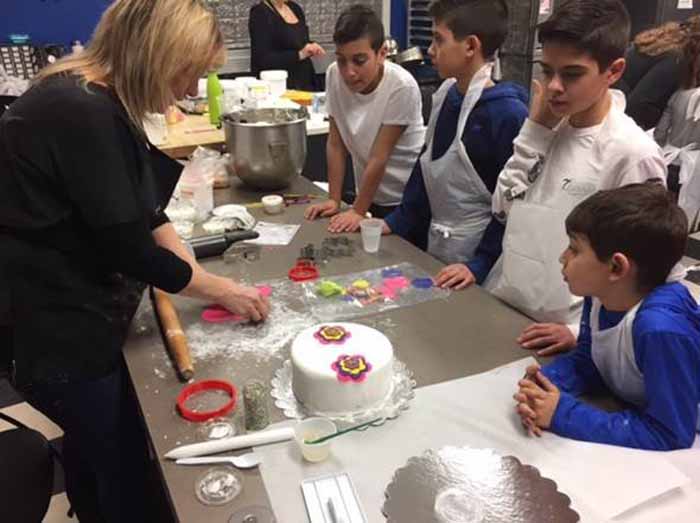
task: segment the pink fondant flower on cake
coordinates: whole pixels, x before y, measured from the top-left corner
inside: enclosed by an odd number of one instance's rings
[[[335,362],[332,363],[331,367],[337,374],[338,380],[345,383],[352,382],[360,383],[365,380],[367,375],[372,369],[371,364],[361,355],[340,355]]]
[[[314,335],[315,338],[319,340],[323,344],[343,344],[347,339],[351,337],[351,333],[341,326],[322,326]]]

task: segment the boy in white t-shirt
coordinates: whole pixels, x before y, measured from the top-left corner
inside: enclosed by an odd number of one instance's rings
[[[545,355],[572,348],[576,343],[582,300],[572,295],[562,279],[558,258],[568,242],[564,225],[566,216],[576,205],[595,192],[655,178],[665,179],[666,171],[660,148],[624,113],[625,99],[621,92],[608,89],[621,77],[625,67],[624,53],[628,42],[630,27],[629,15],[620,0],[567,0],[556,8],[550,18],[538,26],[538,37],[543,46],[542,70],[543,85],[536,83],[529,117],[514,143],[514,154],[500,175],[493,199],[493,214],[506,223],[502,253],[491,270],[484,284],[487,290],[538,322],[525,329],[517,341],[526,349],[539,349],[538,354]]]
[[[384,217],[400,204],[403,190],[423,145],[425,130],[422,115],[421,95],[417,83],[410,73],[399,66],[385,61],[384,32],[382,24],[375,12],[368,7],[357,5],[345,10],[337,21],[334,34],[337,61],[329,67],[326,76],[327,107],[330,123],[327,151],[328,176],[330,197],[328,201],[310,206],[305,213],[306,218],[331,217],[329,231],[338,233],[358,231],[360,222],[368,211],[377,217]],[[357,195],[351,209],[339,213],[347,153],[352,157]]]

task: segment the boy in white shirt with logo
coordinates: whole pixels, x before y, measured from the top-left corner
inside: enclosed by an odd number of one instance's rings
[[[514,143],[514,154],[501,173],[493,198],[493,214],[506,223],[502,254],[491,270],[484,284],[487,290],[538,322],[526,328],[517,340],[524,348],[539,349],[538,354],[545,355],[572,348],[576,342],[582,299],[572,295],[561,277],[558,259],[567,244],[564,219],[576,205],[595,192],[656,178],[665,180],[666,170],[659,147],[624,113],[625,99],[623,93],[609,89],[621,76],[625,67],[624,53],[629,39],[630,25],[629,15],[620,0],[567,0],[555,9],[551,17],[539,26],[539,40],[543,45],[543,85],[536,83],[529,117]]]
[[[327,151],[328,176],[330,197],[328,201],[310,206],[305,213],[306,218],[331,217],[329,231],[337,233],[358,231],[360,222],[369,210],[373,216],[383,218],[400,204],[404,188],[423,145],[425,131],[422,114],[421,96],[417,83],[410,73],[398,65],[385,61],[384,32],[381,21],[370,8],[358,5],[345,10],[337,21],[334,34],[337,61],[329,67],[326,76],[327,107],[330,123]],[[351,209],[339,213],[346,162],[348,152],[352,158],[357,195]]]

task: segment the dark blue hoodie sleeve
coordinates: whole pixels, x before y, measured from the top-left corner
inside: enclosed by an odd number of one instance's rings
[[[425,152],[425,146],[414,166],[413,170],[405,187],[401,203],[385,220],[390,230],[423,250],[427,250],[427,238],[431,217],[431,210],[423,178],[420,162],[420,158]]]
[[[484,180],[491,193],[496,185],[498,176],[513,153],[513,143],[528,115],[528,109],[523,101],[505,97],[500,103],[492,103],[487,106],[489,110],[489,117],[492,123],[492,142],[490,146],[495,153],[491,174],[488,180]],[[478,284],[483,283],[502,252],[502,243],[505,230],[505,225],[493,218],[484,233],[472,259],[468,260],[466,264],[474,276]]]
[[[559,435],[581,440],[651,450],[670,450],[690,447],[694,442],[698,418],[698,392],[700,388],[700,342],[695,331],[679,332],[679,329],[663,330],[656,328],[663,320],[650,313],[643,321],[651,328],[637,327],[638,314],[633,333],[635,357],[638,366],[644,377],[647,404],[642,410],[630,409],[621,412],[609,413],[577,400],[572,393],[562,392],[550,429]],[[552,373],[548,367],[547,376]]]

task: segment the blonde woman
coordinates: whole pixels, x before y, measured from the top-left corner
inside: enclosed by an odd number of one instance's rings
[[[689,40],[691,34],[697,32],[700,27],[700,16],[695,15],[684,22],[670,22],[642,32],[636,36],[626,55],[626,68],[622,78],[614,87],[623,91],[627,97],[626,112],[645,130],[656,126],[670,97],[680,86],[684,70],[687,66],[684,61],[684,49]]]
[[[44,69],[33,85],[0,119],[0,305],[1,347],[13,353],[16,385],[30,403],[65,430],[63,449],[67,495],[81,522],[103,521],[128,522],[144,521],[145,453],[135,406],[128,392],[121,350],[145,284],[218,304],[257,321],[265,319],[270,305],[255,290],[207,272],[186,252],[163,211],[181,171],[179,166],[147,143],[141,122],[147,112],[160,112],[187,93],[196,94],[198,77],[222,63],[223,41],[214,16],[197,0],[117,0],[105,11],[86,50]]]

